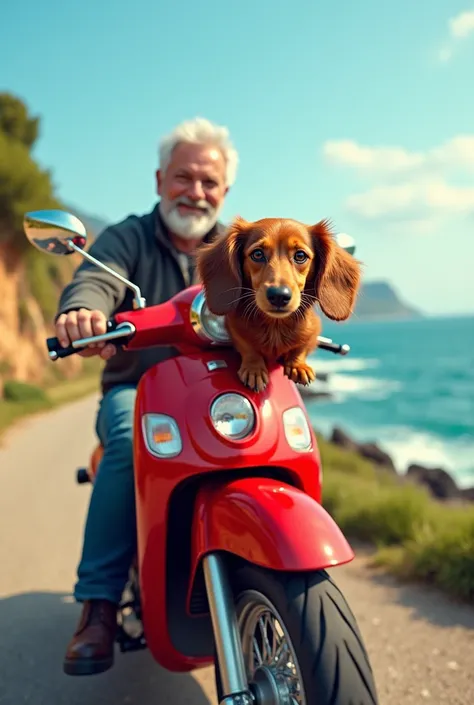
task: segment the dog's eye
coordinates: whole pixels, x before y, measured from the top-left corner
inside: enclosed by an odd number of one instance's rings
[[[301,264],[307,261],[308,257],[308,255],[303,250],[299,250],[295,252],[294,257],[294,261],[299,264]]]
[[[254,261],[258,263],[261,263],[265,261],[265,255],[262,249],[258,248],[257,248],[250,254],[250,258]]]

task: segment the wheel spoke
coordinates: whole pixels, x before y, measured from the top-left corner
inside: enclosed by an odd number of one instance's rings
[[[250,603],[245,613],[241,631],[244,655],[248,676],[251,681],[257,678],[264,678],[269,683],[267,687],[276,688],[281,693],[278,699],[278,705],[306,705],[306,701],[302,692],[302,686],[296,657],[291,642],[277,613],[272,610],[262,595],[262,603]],[[275,684],[270,687],[270,681]]]
[[[265,613],[263,617],[259,621],[260,630],[262,634],[262,638],[265,664],[271,663],[272,659],[272,647],[269,640],[268,635],[268,623],[269,625],[268,617],[268,613]]]
[[[279,643],[275,655],[275,665],[280,668],[284,666],[288,659],[288,654],[289,650],[288,645],[284,639]]]
[[[254,655],[256,656],[257,660],[257,667],[261,666],[264,662],[260,650],[258,643],[258,641],[256,637],[254,637],[253,640],[253,645]]]

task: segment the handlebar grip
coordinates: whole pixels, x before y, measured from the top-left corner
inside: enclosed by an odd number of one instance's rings
[[[102,334],[85,337],[75,341],[81,347],[76,347],[72,345],[65,348],[62,347],[57,337],[48,338],[46,342],[50,359],[54,361],[61,358],[65,358],[76,353],[83,351],[90,345],[96,345],[101,342],[106,343],[110,341],[115,345],[124,344],[119,341],[124,341],[134,335],[136,328],[131,322],[124,322],[117,324],[113,319],[108,321],[107,326],[107,332]]]
[[[59,341],[57,337],[53,337],[46,339],[47,347],[50,359],[54,360],[59,359],[65,358],[82,351],[85,349],[85,346],[78,348],[76,348],[71,345],[65,348],[63,348]]]
[[[337,354],[343,355],[347,355],[350,351],[350,346],[346,344],[339,344],[327,341],[321,341],[318,345],[319,348]]]

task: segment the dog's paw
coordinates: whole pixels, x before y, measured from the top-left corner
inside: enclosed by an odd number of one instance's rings
[[[262,363],[255,363],[253,364],[242,364],[238,373],[239,378],[244,385],[257,392],[263,391],[267,386],[269,378],[266,366]]]
[[[315,381],[316,376],[312,367],[304,363],[295,363],[294,362],[285,364],[284,370],[286,375],[295,383],[306,386]]]

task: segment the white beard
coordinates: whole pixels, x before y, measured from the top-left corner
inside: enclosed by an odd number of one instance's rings
[[[163,200],[160,205],[160,212],[164,221],[167,226],[173,233],[182,238],[187,240],[196,239],[202,239],[214,226],[218,219],[220,208],[210,209],[209,204],[206,203],[207,210],[200,214],[181,215],[178,210],[178,205],[180,202],[187,202],[183,199],[178,199],[177,202],[163,208]],[[200,208],[200,203],[196,205]],[[192,205],[188,202],[187,205]]]

